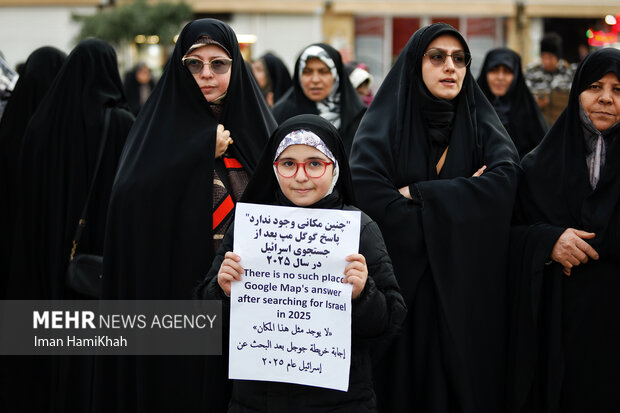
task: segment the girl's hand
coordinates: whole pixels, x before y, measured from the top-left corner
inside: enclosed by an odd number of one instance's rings
[[[351,254],[345,258],[350,263],[345,267],[343,283],[353,284],[352,299],[355,299],[359,297],[365,286],[368,275],[368,271],[365,258],[362,254]]]
[[[230,296],[231,290],[231,282],[236,281],[241,281],[241,275],[244,271],[241,265],[239,264],[241,257],[233,252],[226,252],[224,261],[222,263],[218,272],[218,284],[227,296]]]

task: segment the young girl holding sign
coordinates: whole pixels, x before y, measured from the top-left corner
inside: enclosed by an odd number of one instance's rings
[[[302,412],[306,411],[377,412],[371,374],[370,350],[372,340],[383,338],[395,332],[403,321],[406,310],[382,236],[376,223],[362,212],[359,253],[347,256],[343,282],[352,284],[351,363],[348,392],[294,384],[263,381],[235,380],[228,412],[287,411]],[[350,171],[344,147],[337,130],[326,120],[316,115],[299,115],[287,120],[274,132],[241,201],[261,204],[324,209],[356,210]],[[231,283],[243,280],[243,269],[240,264],[241,257],[232,252],[233,231],[229,230],[203,284],[198,291],[202,298],[223,300],[228,308]]]

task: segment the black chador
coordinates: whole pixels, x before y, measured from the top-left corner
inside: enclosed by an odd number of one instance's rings
[[[526,84],[521,67],[521,57],[515,52],[506,48],[491,49],[487,54],[478,80],[478,84],[495,109],[503,124],[513,141],[521,157],[528,153],[541,141],[548,129],[546,122],[539,107]],[[487,80],[487,72],[501,65],[507,67],[513,73],[514,77],[505,95],[500,97],[496,96],[492,93]]]
[[[291,77],[289,71],[283,61],[279,57],[272,53],[266,53],[259,59],[263,62],[270,84],[271,90],[273,93],[273,102],[275,103],[287,92],[291,85]]]
[[[467,68],[460,91],[452,100],[439,99],[430,93],[423,80],[422,66],[429,44],[440,35],[449,35],[459,41],[465,53],[469,52],[467,44],[458,31],[448,25],[439,23],[422,28],[413,35],[391,69],[363,119],[355,138],[351,156],[353,179],[360,207],[379,224],[395,268],[395,273],[408,307],[408,315],[401,335],[385,352],[377,364],[375,381],[381,412],[501,412],[504,404],[505,367],[507,328],[506,262],[510,221],[519,172],[517,151],[493,109]],[[412,199],[406,198],[398,190],[408,186]],[[486,168],[480,177],[471,177],[485,164]]]
[[[66,285],[65,275],[72,247],[73,236],[89,190],[99,152],[106,108],[110,110],[110,121],[106,144],[87,213],[87,224],[80,241],[79,253],[102,255],[103,251],[108,201],[121,152],[134,119],[127,107],[118,70],[116,51],[102,40],[90,39],[79,43],[70,54],[30,120],[23,136],[18,161],[18,167],[15,227],[13,238],[11,268],[7,296],[13,299],[85,299]],[[92,357],[51,357],[23,358],[19,366],[14,365],[20,357],[4,365],[3,373],[11,374],[6,401],[15,402],[5,411],[45,411],[82,412],[91,405]]]
[[[146,104],[141,110],[130,134],[123,154],[110,201],[104,260],[104,293],[107,298],[132,299],[191,299],[193,290],[205,276],[215,255],[214,232],[217,228],[214,211],[215,171],[226,182],[225,160],[215,158],[216,128],[222,123],[235,142],[228,147],[226,159],[234,159],[234,166],[251,176],[271,132],[276,126],[269,108],[242,57],[235,32],[226,24],[212,18],[189,22],[182,31],[162,76]],[[99,365],[96,404],[101,412],[151,412],[155,411],[218,412],[224,409],[228,394],[228,382],[226,378],[226,360],[222,357],[137,357],[117,358]],[[229,85],[224,99],[215,107],[208,103],[189,70],[182,64],[182,58],[199,39],[222,46],[232,60]],[[238,201],[238,194],[224,182],[232,199],[226,206]]]
[[[14,239],[14,263],[9,287],[15,294],[14,298],[61,299],[78,297],[65,283],[65,274],[72,246],[72,239],[85,202],[97,159],[106,108],[112,109],[106,146],[87,213],[88,223],[80,240],[80,252],[102,255],[108,202],[112,185],[123,146],[135,117],[128,111],[118,70],[116,54],[113,48],[102,40],[90,39],[82,42],[72,51],[29,123],[23,137],[19,158],[20,164],[18,182],[20,187],[18,224],[22,233]]]
[[[63,64],[66,58],[66,54],[55,48],[47,46],[34,50],[25,63],[24,69],[17,82],[5,109],[0,125],[0,218],[2,222],[0,226],[3,230],[0,236],[0,262],[4,263],[4,268],[0,273],[0,299],[4,298],[10,262],[12,255],[12,238],[15,230],[14,226],[18,193],[17,178],[18,164],[17,160],[24,132],[28,123]]]
[[[511,236],[512,304],[511,354],[511,370],[514,374],[509,393],[509,412],[538,412],[559,413],[620,411],[620,301],[618,297],[620,293],[620,121],[600,132],[580,107],[580,95],[595,82],[593,90],[601,89],[597,81],[611,72],[620,79],[620,50],[605,48],[592,53],[582,62],[573,79],[568,105],[537,148],[524,157],[522,164],[524,175],[519,191],[515,211],[515,224]],[[564,274],[563,265],[550,259],[559,237],[569,228],[596,234],[584,240],[597,252],[599,257],[572,267],[569,276]],[[599,98],[598,105],[613,114],[618,106],[617,91],[616,98]],[[592,161],[598,141],[598,162]]]

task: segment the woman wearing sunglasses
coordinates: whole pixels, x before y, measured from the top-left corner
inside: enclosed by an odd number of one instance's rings
[[[104,292],[106,298],[131,299],[191,299],[193,290],[206,274],[225,231],[231,221],[233,210],[257,164],[260,154],[276,124],[241,54],[235,33],[226,23],[213,19],[200,19],[187,24],[180,34],[173,53],[157,86],[141,111],[128,138],[112,192],[106,236]],[[204,358],[152,357],[147,360],[125,361],[116,373],[110,362],[103,366],[106,382],[114,384],[118,397],[106,397],[101,400],[102,411],[221,411],[227,399],[226,361],[214,356],[208,358],[207,367],[212,383],[204,383]]]
[[[380,412],[503,412],[507,322],[506,260],[510,219],[519,176],[518,154],[508,134],[472,76],[469,67],[471,59],[468,46],[460,33],[449,25],[438,23],[420,29],[413,35],[388,74],[360,125],[354,141],[351,157],[352,173],[360,208],[378,223],[394,264],[395,273],[408,308],[402,335],[388,345],[377,365],[375,380]]]
[[[366,108],[350,81],[344,67],[340,53],[332,47],[323,43],[309,45],[303,50],[296,62],[292,82],[292,86],[276,104],[273,109],[274,116],[279,123],[293,116],[300,114],[317,114],[331,122],[338,129],[346,149],[349,154],[355,133]]]

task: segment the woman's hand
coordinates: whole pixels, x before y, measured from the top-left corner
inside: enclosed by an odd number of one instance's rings
[[[475,172],[472,176],[473,177],[477,177],[481,176],[484,171],[487,167],[488,166],[484,165],[482,167]]]
[[[364,255],[359,254],[351,254],[345,258],[350,263],[345,267],[343,283],[353,284],[352,299],[355,299],[359,297],[365,286],[368,275],[368,271]]]
[[[567,228],[561,235],[556,242],[551,253],[551,258],[563,266],[563,271],[565,275],[570,276],[572,267],[587,263],[590,257],[595,260],[599,258],[597,251],[589,244],[583,240],[595,238],[595,233],[591,233],[571,228]]]
[[[218,272],[218,284],[227,296],[230,296],[231,290],[231,282],[236,281],[241,281],[241,275],[244,271],[241,265],[239,264],[241,257],[233,252],[230,251],[225,253],[225,258],[222,263]]]
[[[234,142],[230,135],[230,131],[226,130],[222,124],[218,124],[216,134],[215,158],[221,157],[226,151],[229,145]]]
[[[401,194],[403,196],[411,200],[412,200],[412,197],[410,193],[409,186],[407,186],[400,188],[399,191]]]

